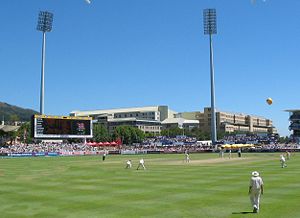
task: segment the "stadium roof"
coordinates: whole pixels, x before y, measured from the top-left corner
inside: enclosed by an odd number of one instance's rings
[[[108,119],[109,122],[122,122],[135,121],[140,122],[155,123],[160,123],[159,121],[153,120],[138,119],[134,117],[129,117],[131,118],[118,118]]]
[[[182,118],[168,118],[164,120],[163,119],[162,124],[170,124],[174,123],[189,124],[199,124],[199,121],[197,120],[189,120]]]
[[[0,130],[5,132],[9,132],[16,131],[20,128],[20,126],[8,125],[0,125]]]
[[[125,108],[108,109],[100,110],[85,110],[79,111],[81,110],[75,110],[69,113],[71,114],[75,114],[78,116],[86,115],[97,114],[102,114],[117,113],[121,113],[138,112],[153,111],[157,111],[160,106],[149,106],[145,107],[141,107]]]
[[[300,112],[300,109],[286,109],[288,110],[284,110],[287,112]]]

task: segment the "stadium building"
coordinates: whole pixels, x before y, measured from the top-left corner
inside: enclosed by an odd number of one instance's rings
[[[111,134],[117,126],[124,125],[134,126],[146,133],[160,134],[161,130],[173,127],[178,127],[182,129],[191,129],[197,127],[206,132],[210,132],[211,116],[211,110],[209,107],[205,108],[203,112],[198,111],[194,112],[184,112],[180,113],[170,110],[168,106],[152,106],[148,107],[143,107],[125,108],[102,110],[80,111],[72,111],[69,116],[86,116],[93,117],[94,123],[99,123],[107,127],[107,128]],[[230,133],[237,132],[268,134],[276,134],[277,132],[276,128],[272,125],[272,120],[257,116],[239,113],[235,113],[216,111],[217,131],[222,131]]]
[[[191,130],[191,129],[199,127],[199,121],[197,120],[190,119],[186,119],[178,117],[174,117],[176,118],[168,118],[161,122],[164,129],[173,128],[174,128],[178,127],[182,129],[186,129]]]
[[[0,127],[0,131],[4,133],[15,132],[20,128],[20,126],[14,125],[7,125],[1,124]]]
[[[250,115],[239,113],[225,112],[216,110],[216,122],[217,130],[229,133],[237,132],[241,132],[259,134],[277,134],[277,131],[273,124],[272,120],[268,119],[258,116],[254,115]],[[183,112],[176,115],[186,119],[194,119],[199,121],[199,128],[206,132],[210,132],[211,126],[211,108],[205,107],[203,112],[198,111],[194,112]]]
[[[292,109],[290,110],[286,110],[284,111],[289,112],[289,119],[290,123],[289,130],[293,132],[291,136],[298,144],[300,141],[300,109]]]
[[[16,132],[17,132],[20,127],[20,126],[17,125],[17,122],[15,122],[15,125],[5,125],[4,121],[3,120],[0,126],[0,145],[4,144],[8,141],[9,141],[11,137],[10,136],[11,133]]]
[[[107,127],[110,133],[113,132],[116,127],[122,125],[127,125],[137,127],[145,133],[160,134],[161,130],[171,123],[166,122],[162,122],[174,117],[178,113],[169,109],[168,106],[151,106],[149,107],[144,107],[124,108],[104,110],[82,111],[72,111],[69,116],[86,116],[93,117],[94,123],[99,123]],[[180,128],[191,128],[189,124],[194,125],[194,123],[198,123],[198,121],[193,122],[189,121],[186,122],[184,126],[182,122],[185,122],[185,118],[177,121],[177,123],[172,121],[174,125],[176,125]]]

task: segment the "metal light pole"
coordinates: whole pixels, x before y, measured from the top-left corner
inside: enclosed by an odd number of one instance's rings
[[[42,54],[42,58],[41,77],[41,81],[40,100],[40,114],[44,114],[44,76],[45,58],[46,39],[46,32],[50,32],[52,30],[53,14],[49,12],[45,11],[40,11],[38,19],[37,30],[43,32]]]
[[[216,121],[215,100],[214,74],[213,55],[212,34],[216,34],[217,32],[216,17],[216,10],[214,9],[204,9],[203,13],[204,19],[204,34],[209,35],[210,45],[210,68],[211,88],[211,135],[212,143],[216,145],[217,138]]]

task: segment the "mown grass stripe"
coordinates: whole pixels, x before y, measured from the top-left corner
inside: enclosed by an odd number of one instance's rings
[[[288,167],[283,169],[280,166],[278,153],[255,153],[243,154],[243,158],[238,158],[219,160],[216,154],[191,154],[191,164],[184,163],[184,155],[180,154],[121,156],[109,155],[104,163],[99,157],[92,156],[86,157],[28,158],[0,158],[0,203],[1,217],[156,217],[253,217],[253,214],[242,213],[251,211],[250,201],[247,194],[251,170],[259,170],[265,182],[265,194],[262,198],[262,210],[256,217],[300,217],[300,212],[297,208],[300,197],[297,191],[300,185],[298,174],[300,159],[297,154],[288,161]],[[147,170],[136,170],[138,161],[142,156],[145,160]],[[133,162],[133,169],[124,169],[125,163],[130,158]]]

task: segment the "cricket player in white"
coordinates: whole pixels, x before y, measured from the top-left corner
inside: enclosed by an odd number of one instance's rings
[[[186,149],[185,154],[185,162],[188,163],[190,162],[190,159],[188,151]]]
[[[284,155],[281,154],[280,157],[281,166],[282,168],[287,167],[286,162]]]
[[[142,159],[144,158],[140,159],[139,164],[137,168],[137,171],[141,165],[145,171],[145,169],[146,169],[144,165],[144,159]]]
[[[220,158],[224,158],[224,151],[225,149],[224,148],[220,148],[219,156]]]
[[[252,176],[250,180],[249,190],[250,200],[253,207],[253,213],[258,213],[259,209],[260,199],[261,194],[263,194],[263,181],[261,177],[260,177],[258,172],[257,171],[253,171],[255,172],[252,172]]]
[[[129,167],[129,170],[132,166],[131,160],[128,160],[126,163],[126,167],[124,168],[128,169]]]

